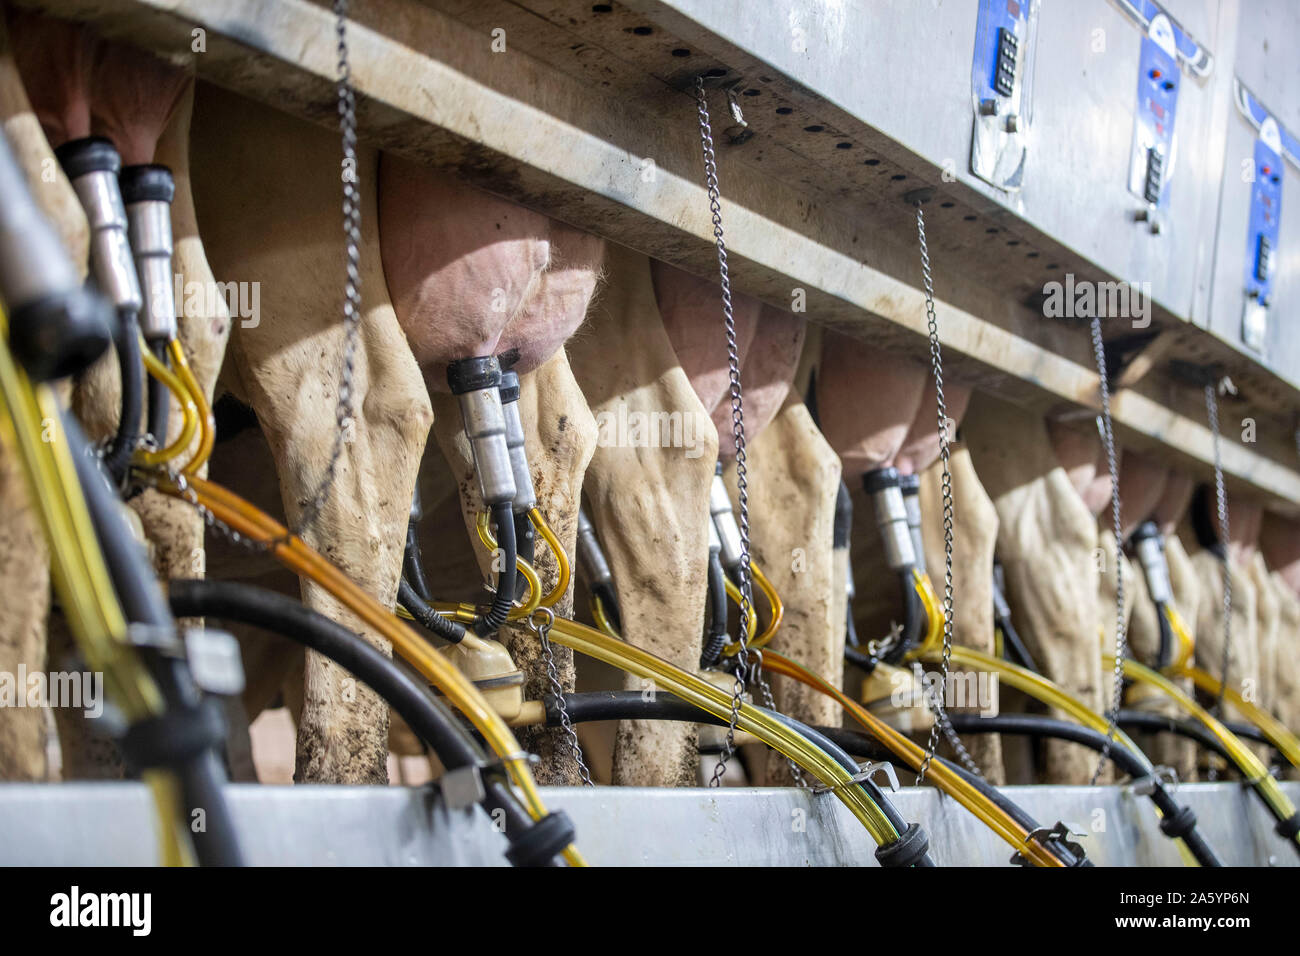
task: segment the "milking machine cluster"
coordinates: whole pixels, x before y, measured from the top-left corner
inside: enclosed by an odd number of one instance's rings
[[[548,809],[516,730],[550,731],[556,761],[587,787],[595,784],[576,728],[588,722],[637,720],[700,724],[699,753],[719,757],[709,784],[721,786],[733,755],[754,744],[788,759],[793,781],[811,801],[838,802],[866,829],[882,867],[933,867],[939,846],[897,807],[897,766],[952,799],[1004,843],[1009,861],[1022,866],[1092,867],[1069,821],[1037,817],[985,777],[963,741],[985,734],[1071,742],[1097,752],[1096,784],[1109,764],[1155,807],[1161,831],[1189,864],[1212,867],[1222,862],[1165,769],[1154,764],[1128,734],[1174,734],[1193,741],[1258,795],[1280,834],[1300,853],[1300,816],[1260,751],[1271,747],[1282,766],[1300,767],[1300,740],[1226,679],[1230,630],[1217,675],[1195,665],[1190,624],[1178,616],[1160,527],[1146,520],[1124,541],[1106,356],[1097,319],[1092,324],[1117,548],[1132,554],[1158,618],[1159,651],[1151,667],[1137,662],[1126,643],[1123,580],[1118,584],[1116,632],[1101,661],[1115,673],[1113,706],[1099,714],[1046,677],[1017,626],[1000,577],[992,583],[995,654],[954,643],[954,523],[941,335],[925,221],[935,191],[909,192],[907,215],[916,221],[940,452],[942,514],[922,514],[921,478],[887,466],[869,470],[862,480],[880,555],[898,590],[897,622],[887,634],[858,634],[852,570],[843,583],[847,612],[844,663],[863,691],[856,696],[777,650],[786,605],[750,548],[745,413],[710,104],[725,97],[731,116],[746,125],[737,98],[703,75],[692,78],[721,295],[717,336],[726,340],[735,465],[717,463],[708,499],[706,604],[696,669],[680,668],[624,640],[627,595],[588,510],[578,505],[573,563],[543,511],[528,454],[518,351],[462,356],[445,369],[474,473],[462,490],[478,509],[474,532],[491,573],[475,600],[441,601],[417,533],[426,517],[418,492],[412,502],[395,602],[385,606],[308,543],[305,526],[289,527],[204,476],[217,437],[213,411],[183,345],[173,286],[172,172],[159,164],[123,166],[115,144],[104,138],[74,139],[55,153],[90,227],[90,278],[84,284],[38,204],[10,141],[0,136],[0,401],[0,437],[18,469],[49,553],[56,603],[87,669],[105,674],[111,705],[110,733],[129,776],[147,783],[159,821],[164,863],[239,865],[246,855],[226,790],[224,700],[244,687],[238,647],[221,622],[255,629],[330,659],[382,698],[441,764],[436,789],[451,810],[480,807],[504,835],[503,856],[516,866],[582,866],[582,833],[565,811]],[[123,503],[148,490],[197,510],[208,530],[271,559],[329,595],[354,621],[392,645],[391,658],[346,624],[266,587],[215,579],[158,580]],[[1027,140],[999,111],[1028,105],[1020,47],[1037,5],[1009,17],[982,3],[980,42],[998,63],[975,128],[984,178],[1003,187],[1017,179]],[[93,446],[67,407],[64,387],[113,347],[121,381],[116,434]],[[1035,703],[1033,712],[980,715],[950,710],[945,693],[950,665],[989,675]],[[655,691],[575,691],[561,678],[557,644],[653,685]],[[851,726],[814,726],[781,712],[769,686],[775,676],[832,700]],[[337,0],[339,124],[345,152],[357,139],[347,2]],[[348,354],[356,348],[360,317],[355,275],[356,201],[344,188],[344,228],[352,249]],[[872,705],[905,687],[924,724],[899,730]],[[546,692],[528,697],[521,658],[500,637],[530,641],[545,669]],[[1122,707],[1123,693],[1138,684],[1178,706],[1181,717]],[[833,547],[848,556],[853,521],[850,491],[839,483]],[[591,627],[562,610],[575,575],[584,583]],[[1211,543],[1222,552],[1229,522],[1221,462],[1216,462],[1218,529]],[[1141,158],[1155,163],[1155,197],[1164,204],[1166,136]],[[922,528],[942,520],[944,560],[927,559]],[[356,397],[350,358],[338,376],[341,408]],[[1218,455],[1216,380],[1203,382]],[[316,498],[323,503],[337,490],[335,460]],[[1224,555],[1225,623],[1233,611]],[[923,665],[937,667],[938,681],[917,678]],[[334,458],[349,418],[340,412]],[[1226,719],[1224,703],[1246,719]]]

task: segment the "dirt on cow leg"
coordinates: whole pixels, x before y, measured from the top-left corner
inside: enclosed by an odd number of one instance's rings
[[[770,646],[838,686],[842,683],[845,621],[843,600],[834,600],[833,522],[840,477],[839,458],[818,430],[802,401],[791,395],[774,420],[755,437],[749,449],[748,462],[752,554],[784,603],[785,620]],[[842,716],[838,703],[795,681],[769,677],[779,710],[810,725],[839,726]],[[769,785],[794,785],[793,775],[785,758],[770,752],[765,774]],[[733,506],[737,506],[734,462],[726,471],[733,498]],[[765,600],[756,589],[755,600],[764,622]]]
[[[49,607],[48,556],[43,532],[30,505],[18,463],[6,447],[0,447],[0,533],[0,577],[5,595],[0,599],[0,672],[14,682],[12,693],[26,695],[27,687],[16,682],[20,665],[32,673],[44,671],[46,656],[46,624]],[[0,781],[38,781],[46,778],[46,714],[43,707],[0,706]]]

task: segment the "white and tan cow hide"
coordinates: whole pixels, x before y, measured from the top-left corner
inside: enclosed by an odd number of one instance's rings
[[[1261,689],[1256,588],[1248,567],[1259,529],[1260,509],[1241,498],[1230,493],[1228,498],[1230,537],[1227,547],[1231,592],[1231,646],[1228,662],[1227,685],[1254,703],[1260,703]],[[1195,665],[1220,679],[1223,668],[1224,632],[1224,598],[1223,563],[1213,551],[1198,546],[1191,553],[1191,561],[1200,584],[1201,596],[1195,628]],[[1215,509],[1213,491],[1200,496],[1192,507],[1205,507],[1212,516]],[[1229,720],[1244,720],[1243,714],[1226,701],[1222,713]],[[1188,520],[1179,531],[1185,542],[1196,545],[1196,537]],[[1262,758],[1268,753],[1263,745],[1250,744]],[[1202,694],[1203,702],[1214,704],[1214,696]],[[1210,523],[1217,535],[1217,523],[1211,516]]]
[[[1300,650],[1300,598],[1280,573],[1274,571],[1270,573],[1271,584],[1279,606],[1278,627],[1278,649],[1276,657],[1277,671],[1275,682],[1276,706],[1275,715],[1293,733],[1300,733],[1300,669],[1297,665],[1297,655]],[[1300,768],[1287,766],[1284,773],[1287,779],[1300,779]]]
[[[968,449],[957,440],[958,427],[965,416],[972,392],[969,388],[950,381],[945,388],[945,406],[950,452],[949,466],[953,513],[953,642],[992,655],[995,643],[993,620],[993,571],[998,525],[997,513],[974,470]],[[938,399],[932,378],[928,383],[912,426],[894,462],[902,474],[919,473],[923,547],[927,565],[938,596],[942,599],[945,565],[943,475],[937,417]],[[969,754],[991,784],[1005,783],[1002,739],[996,734],[978,734],[963,740]],[[953,713],[981,711],[978,700],[967,706],[951,706]],[[966,687],[979,687],[954,670],[951,679],[967,681]],[[997,713],[997,700],[992,699],[987,713]]]
[[[616,582],[624,639],[692,672],[698,669],[704,616],[708,551],[709,492],[718,450],[718,434],[673,348],[656,301],[650,259],[612,244],[607,255],[608,287],[594,307],[585,328],[568,343],[569,361],[598,425],[598,443],[587,472],[585,488],[593,520]],[[694,725],[652,721],[622,721],[617,731],[612,776],[616,784],[651,786],[688,786],[695,783],[698,763]],[[628,689],[646,689],[640,678],[626,678]]]
[[[805,322],[765,304],[759,314],[758,326],[742,364],[746,420],[751,552],[784,603],[784,621],[770,646],[835,685],[842,684],[845,617],[842,576],[837,581],[833,549],[835,505],[840,479],[840,460],[821,434],[800,394],[792,387],[805,339]],[[842,717],[838,703],[792,680],[772,681],[773,696],[780,710],[809,725],[838,725]],[[729,462],[726,473],[737,515],[739,506],[734,467],[734,441],[729,433],[730,401],[725,395],[720,405],[728,414],[713,416],[719,430],[720,456]],[[787,760],[769,752],[764,777],[769,785],[794,783]],[[710,324],[717,335],[717,319]]]
[[[1292,733],[1300,733],[1300,523],[1290,517],[1267,511],[1262,518],[1259,537],[1259,550],[1270,570],[1269,577],[1272,592],[1277,601],[1278,615],[1274,649],[1272,657],[1274,670],[1271,708],[1276,716]],[[1300,771],[1288,767],[1286,775],[1291,779],[1300,779]]]
[[[743,390],[751,554],[784,603],[784,622],[771,646],[837,683],[842,672],[843,616],[834,617],[832,527],[839,476],[838,459],[821,436],[803,402],[791,390],[805,338],[807,322],[743,295],[733,295],[738,360]],[[740,516],[733,413],[718,284],[655,261],[651,269],[664,326],[691,384],[717,430],[720,458],[736,515]],[[772,689],[779,708],[797,719],[814,724],[838,721],[838,706],[799,684],[781,681]],[[761,771],[749,768],[768,783],[793,783],[787,760],[770,753]],[[698,647],[698,635],[682,634],[681,640]],[[755,588],[755,609],[761,610],[765,603]]]
[[[275,458],[286,515],[296,523],[322,481],[334,441],[339,368],[342,364],[345,250],[339,212],[342,181],[337,134],[222,91],[200,85],[195,102],[192,159],[197,216],[214,274],[222,281],[260,284],[259,320],[238,323],[231,340],[232,381],[255,411]],[[375,152],[360,148],[355,176],[361,199],[361,331],[354,372],[354,415],[343,444],[334,487],[305,539],[383,603],[391,605],[395,595],[412,492],[432,413],[420,372],[390,302],[380,259]],[[386,779],[387,709],[379,698],[332,663],[311,652],[306,658],[303,714],[298,730],[297,780],[319,782],[382,782]],[[303,585],[306,604],[348,625],[382,648],[387,645],[314,584]]]
[[[1097,528],[1094,514],[1078,491],[1054,447],[1047,423],[1040,415],[980,392],[973,397],[963,425],[963,436],[976,471],[998,513],[998,555],[1004,569],[1009,602],[1018,631],[1045,674],[1092,709],[1100,711],[1105,707],[1099,647]],[[1072,744],[1051,741],[1046,744],[1042,780],[1055,783],[1087,783],[1091,777],[1097,756]],[[1090,485],[1095,475],[1095,455],[1079,456],[1072,468],[1082,468]]]
[[[1265,711],[1276,714],[1278,701],[1278,690],[1277,686],[1279,663],[1278,645],[1281,609],[1277,595],[1273,590],[1269,572],[1262,554],[1257,550],[1250,555],[1246,570],[1254,589],[1256,601],[1256,634],[1259,678],[1260,682],[1257,703]]]
[[[601,275],[604,242],[477,189],[446,174],[386,154],[381,162],[380,207],[384,264],[397,314],[425,377],[435,409],[434,435],[457,485],[464,527],[473,539],[477,516],[484,508],[458,406],[445,380],[447,364],[458,359],[516,351],[521,387],[519,407],[538,504],[572,562],[583,479],[596,443],[595,422],[569,366],[562,345],[583,321]],[[543,759],[538,779],[550,783],[577,783],[579,778],[561,729],[527,728],[520,741]],[[505,627],[500,637],[525,677],[525,695],[536,700],[550,692],[540,642],[525,626]],[[539,538],[534,563],[548,592],[558,578],[558,565]],[[558,647],[553,651],[563,686],[574,689],[573,652]],[[481,548],[474,549],[479,569],[488,581],[491,556]],[[573,611],[571,589],[555,606],[556,613],[567,616]]]

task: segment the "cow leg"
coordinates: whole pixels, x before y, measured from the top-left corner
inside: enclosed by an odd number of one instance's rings
[[[1255,590],[1256,600],[1256,626],[1258,665],[1260,684],[1257,704],[1266,711],[1276,714],[1278,697],[1277,692],[1277,676],[1282,656],[1279,652],[1279,625],[1281,609],[1262,555],[1256,550],[1251,556],[1247,569]]]
[[[1275,691],[1277,701],[1276,712],[1279,720],[1293,733],[1300,732],[1300,669],[1296,665],[1294,655],[1286,653],[1286,649],[1294,648],[1300,637],[1300,598],[1290,588],[1282,575],[1275,571],[1270,574],[1271,585],[1279,605],[1277,671]],[[1286,779],[1300,780],[1300,768],[1287,766]]]
[[[999,515],[998,553],[1006,575],[1008,598],[1022,635],[1046,676],[1098,713],[1105,707],[1098,640],[1097,594],[1099,570],[1093,554],[1097,544],[1096,521],[1056,458],[1044,419],[1039,415],[980,393],[973,399],[962,429],[975,468]],[[1096,755],[1075,745],[1052,741],[1046,744],[1045,782],[1087,784],[1095,767]]]
[[[596,445],[596,425],[571,369],[567,357],[561,349],[534,371],[521,375],[520,413],[526,436],[526,449],[539,508],[559,540],[572,568],[576,544],[578,511],[585,473]],[[457,478],[466,529],[472,536],[477,515],[483,508],[473,470],[473,463],[454,397],[435,392],[435,437]],[[520,743],[543,760],[537,774],[539,782],[550,785],[573,785],[581,782],[562,729],[525,727],[519,730]],[[500,638],[525,677],[524,691],[527,699],[539,699],[551,692],[539,640],[527,627],[512,625],[502,629]],[[539,537],[534,563],[544,591],[549,592],[558,580],[558,565]],[[560,679],[567,692],[573,690],[576,676],[572,650],[552,645]],[[554,607],[557,617],[573,617],[573,584]],[[492,557],[480,548],[474,548],[482,574],[487,578]]]
[[[338,155],[337,134],[206,86],[197,92],[193,155],[198,218],[215,275],[254,284],[261,310],[242,317],[232,339],[232,357],[275,458],[287,518],[297,524],[317,491],[333,451],[339,370],[342,366],[345,247],[338,214],[341,191],[339,167],[326,158]],[[375,191],[376,154],[362,149],[355,173],[361,200],[360,285],[363,298],[353,376],[353,420],[346,425],[334,486],[304,538],[380,602],[391,606],[395,598],[412,492],[432,413],[423,381],[390,304],[379,256]],[[325,658],[309,651],[305,665],[303,715],[298,727],[297,780],[313,782],[382,782],[386,780],[387,709],[380,698]],[[306,582],[304,602],[386,649],[388,645],[317,585]]]
[[[1256,636],[1256,598],[1254,586],[1246,570],[1234,560],[1229,560],[1232,598],[1231,617],[1231,646],[1228,664],[1227,686],[1253,702],[1258,702],[1259,682]],[[1201,596],[1195,628],[1196,642],[1195,665],[1218,679],[1222,676],[1224,640],[1224,630],[1222,562],[1209,550],[1199,550],[1190,557],[1200,584]],[[1231,704],[1225,701],[1222,712],[1229,720],[1244,720],[1243,715]]]
[[[999,528],[998,513],[975,472],[970,452],[964,445],[952,445],[949,464],[953,502],[953,642],[991,655],[994,649],[993,600],[993,566]],[[942,461],[937,461],[921,472],[920,498],[924,547],[927,566],[938,590],[942,595],[944,560]],[[978,734],[963,740],[973,759],[990,782],[998,786],[1005,782],[1001,738],[993,734]],[[979,712],[981,702],[972,700],[972,706],[950,709],[956,712]],[[997,698],[991,700],[993,712],[997,713]]]
[[[692,673],[698,669],[703,630],[708,552],[709,493],[717,452],[717,431],[681,367],[662,324],[651,283],[648,259],[620,247],[610,246],[606,266],[609,280],[588,321],[588,328],[569,342],[570,361],[600,430],[585,486],[593,519],[617,584],[624,639]],[[695,728],[688,723],[625,720],[618,727],[612,777],[617,785],[686,786],[695,784],[698,764]],[[674,447],[650,426],[621,436],[620,423],[659,422],[667,413],[681,417],[683,447]],[[628,689],[644,689],[641,680],[628,674]]]
[[[805,404],[792,395],[772,422],[757,435],[748,451],[752,553],[784,603],[784,622],[773,641],[772,647],[839,687],[842,682],[845,618],[842,585],[838,602],[834,598],[833,522],[840,475],[840,460],[815,425]],[[839,726],[842,708],[834,701],[795,681],[777,681],[772,691],[780,711],[811,725]],[[768,784],[793,784],[787,760],[778,754],[769,753],[767,776]],[[734,467],[729,474],[734,494]]]

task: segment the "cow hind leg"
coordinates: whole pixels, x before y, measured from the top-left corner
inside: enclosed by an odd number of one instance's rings
[[[784,621],[771,646],[838,687],[842,683],[845,620],[843,600],[832,600],[835,571],[833,552],[833,527],[840,472],[839,458],[818,430],[803,402],[793,398],[752,442],[748,462],[753,556],[784,603]],[[772,688],[779,710],[809,725],[839,726],[842,717],[838,703],[795,681],[781,680]],[[766,777],[770,784],[793,783],[788,762],[776,753],[769,754]],[[760,609],[765,602],[755,593]]]

